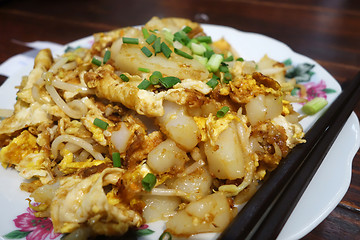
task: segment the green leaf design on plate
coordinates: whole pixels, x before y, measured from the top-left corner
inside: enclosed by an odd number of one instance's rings
[[[21,239],[27,236],[31,231],[25,231],[15,230],[3,236],[4,237],[8,239]]]
[[[140,229],[136,231],[136,235],[138,236],[142,236],[149,235],[153,233],[154,233],[154,231],[150,229]]]
[[[335,90],[330,88],[326,88],[322,90],[324,92],[328,94],[330,93],[334,93],[337,91]]]

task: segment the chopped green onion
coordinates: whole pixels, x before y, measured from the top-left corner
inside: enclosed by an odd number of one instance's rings
[[[179,42],[183,45],[187,45],[190,41],[190,39],[185,32],[181,31],[179,31],[175,33],[174,36],[174,41],[178,41]]]
[[[120,167],[122,166],[121,162],[120,153],[118,152],[113,152],[112,154],[113,166],[116,167]]]
[[[217,86],[219,82],[218,83],[218,78],[214,73],[213,76],[206,84],[212,88],[213,89]]]
[[[183,32],[188,33],[192,31],[192,28],[188,26],[185,26],[182,30]]]
[[[206,50],[205,54],[204,52],[204,57],[207,57],[205,58],[210,59],[212,55],[216,54],[213,52],[215,51],[210,50],[212,51]]]
[[[176,48],[174,48],[174,52],[179,55],[185,58],[189,59],[193,59],[193,56],[187,53]]]
[[[142,47],[141,51],[148,57],[151,57],[152,56],[152,52],[146,47],[144,47],[146,46]]]
[[[160,235],[159,240],[172,240],[172,236],[171,233],[167,232],[164,232]]]
[[[201,63],[202,65],[206,66],[206,65],[208,61],[209,60],[205,57],[200,56],[198,55],[194,55],[194,59],[195,59]]]
[[[207,51],[213,51],[212,47],[206,43],[204,42],[200,42],[201,45],[205,47]]]
[[[224,83],[228,83],[232,80],[232,76],[230,72],[226,72],[224,75],[223,80]]]
[[[146,37],[146,41],[148,44],[152,44],[156,39],[157,38],[156,35],[152,34],[147,38]]]
[[[170,88],[177,84],[178,83],[182,82],[181,81],[179,78],[171,76],[167,76],[169,77],[166,77],[159,79],[160,83],[166,88]]]
[[[102,62],[98,59],[94,57],[93,56],[92,62],[91,60],[92,64],[99,66],[101,66]]]
[[[147,29],[146,28],[142,28],[143,37],[146,39],[149,37],[149,33]]]
[[[220,118],[224,117],[227,112],[229,111],[229,107],[227,106],[222,107],[217,113],[216,115],[219,119]]]
[[[152,85],[158,84],[160,80],[162,77],[162,76],[161,72],[157,71],[154,71],[150,77],[149,78],[150,81]]]
[[[221,63],[223,60],[223,56],[220,54],[213,54],[210,58],[207,64],[207,67],[209,71],[214,72],[218,71],[219,68]]]
[[[120,77],[122,80],[122,81],[127,82],[129,81],[129,79],[125,74],[121,74]]]
[[[145,90],[151,85],[150,81],[149,81],[145,79],[137,86],[139,89]]]
[[[212,43],[212,40],[210,36],[201,36],[194,38],[200,42],[211,43]]]
[[[202,55],[206,52],[206,48],[203,45],[192,42],[190,46],[191,49],[193,53],[198,55]]]
[[[150,71],[150,69],[146,68],[139,67],[138,70],[142,72],[149,73]]]
[[[288,59],[287,59],[282,63],[286,66],[291,66],[292,65],[292,61],[289,57]]]
[[[237,61],[239,61],[243,62],[245,60],[241,57],[240,57],[235,60]]]
[[[155,30],[148,30],[153,33],[158,33],[158,29],[153,29]]]
[[[234,60],[234,57],[231,55],[229,56],[222,61],[226,62],[229,62]]]
[[[227,65],[225,65],[222,63],[219,68],[220,73],[221,72],[225,72],[223,73],[229,72],[229,69]]]
[[[104,64],[109,60],[111,56],[111,52],[108,50],[107,49],[104,55],[103,62]]]
[[[161,50],[165,56],[165,57],[169,58],[172,52],[170,48],[165,44],[167,43],[162,42],[161,45]]]
[[[162,31],[163,34],[166,42],[171,45],[172,45],[174,40],[174,36],[170,31],[170,30],[166,28],[165,27]]]
[[[326,99],[321,97],[317,97],[308,102],[302,107],[302,111],[306,114],[308,115],[312,115],[318,112],[325,107],[328,103]]]
[[[122,37],[123,43],[132,44],[138,44],[139,42],[138,38],[134,38],[124,37],[123,38]]]
[[[150,192],[155,185],[156,183],[156,176],[154,174],[150,173],[148,173],[142,180],[142,185],[145,190],[145,191]]]
[[[152,46],[154,50],[155,54],[156,56],[156,54],[161,52],[161,38],[157,38]]]
[[[106,130],[109,124],[106,122],[98,118],[95,118],[93,122],[94,125],[104,130]]]

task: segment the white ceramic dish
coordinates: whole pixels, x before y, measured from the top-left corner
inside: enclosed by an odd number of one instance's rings
[[[338,204],[348,189],[351,177],[352,161],[360,145],[359,132],[359,120],[353,112],[316,174],[297,205],[277,239],[299,239],[316,227]],[[278,61],[283,61],[290,58],[294,65],[305,63],[315,64],[312,82],[317,82],[324,80],[327,88],[333,88],[336,92],[327,96],[330,103],[334,100],[341,90],[339,84],[329,73],[313,60],[300,54],[294,52],[285,44],[273,39],[259,34],[242,32],[232,28],[213,25],[203,25],[205,32],[212,36],[214,41],[224,36],[244,59],[257,61],[265,54]],[[13,221],[17,216],[26,212],[28,194],[19,190],[19,186],[22,181],[15,170],[9,169],[5,170],[0,166],[0,238],[16,229]],[[15,74],[11,75],[7,81],[0,87],[0,108],[11,109],[15,102],[16,92],[15,86],[20,83],[22,75],[28,74],[32,66],[28,65],[22,68]],[[157,239],[163,230],[163,225],[160,223],[150,224],[149,229],[156,230],[153,234],[142,237],[144,239]],[[82,46],[91,47],[92,38],[88,37],[74,42],[67,45],[73,47]],[[322,112],[301,122],[306,131],[311,125]],[[209,239],[209,234],[191,237],[191,239]],[[48,238],[53,239],[49,234]]]

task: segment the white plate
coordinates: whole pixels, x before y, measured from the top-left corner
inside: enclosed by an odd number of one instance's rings
[[[316,227],[338,204],[346,192],[350,183],[353,158],[360,146],[359,131],[359,122],[354,112],[349,119],[308,187],[290,217],[277,239],[299,239]],[[307,62],[315,65],[314,70],[315,74],[310,81],[314,82],[325,81],[328,88],[334,89],[337,93],[329,94],[327,100],[331,103],[341,91],[340,85],[329,73],[313,60],[309,58],[294,52],[285,44],[273,39],[259,34],[242,32],[228,27],[204,24],[203,27],[206,33],[216,40],[224,37],[244,59],[257,61],[265,54],[278,61],[283,61],[290,58],[294,65]],[[0,207],[1,211],[0,226],[0,237],[16,229],[12,220],[26,211],[28,194],[20,191],[19,186],[22,180],[13,169],[6,170],[0,167]],[[10,76],[0,89],[0,108],[11,108],[15,101],[15,91],[14,87],[20,83],[22,75],[27,75],[32,66],[27,66]],[[148,227],[156,232],[143,238],[145,239],[157,239],[163,230],[163,224],[155,223]],[[80,46],[91,47],[92,37],[88,37],[69,44],[68,46],[75,47]],[[301,122],[306,131],[311,125],[322,112]],[[192,238],[208,239],[210,235],[206,234]]]

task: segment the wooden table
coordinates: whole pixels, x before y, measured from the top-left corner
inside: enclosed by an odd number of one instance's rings
[[[130,25],[143,24],[153,16],[166,17],[185,17],[199,22],[231,26],[240,30],[260,33],[277,39],[287,44],[295,51],[314,59],[332,74],[340,83],[355,76],[360,69],[360,1],[332,0],[317,1],[305,0],[294,0],[290,1],[280,0],[196,0],[184,0],[180,1],[168,0],[113,1],[109,0],[70,1],[18,0],[7,1],[2,0],[0,4],[0,64],[12,56],[30,49],[14,43],[13,39],[25,42],[29,42],[39,40],[56,42],[62,44],[90,35],[95,32],[105,31]],[[353,174],[350,188],[336,209],[317,227],[303,239],[360,239],[360,156],[358,151],[353,162]],[[355,110],[360,117],[360,105]],[[1,81],[6,79],[2,76]]]

